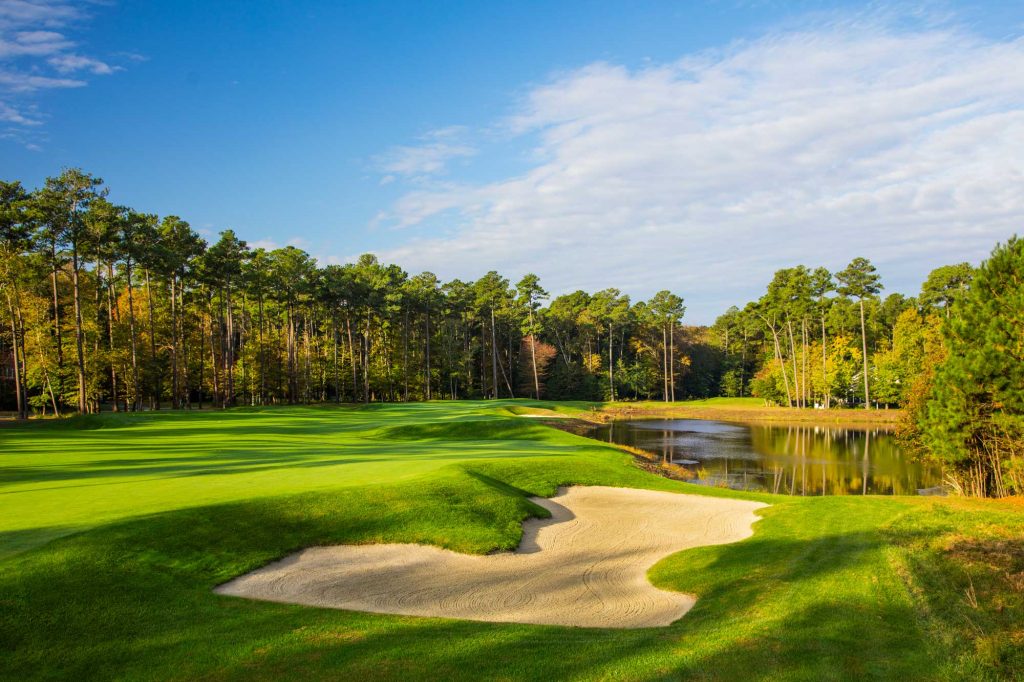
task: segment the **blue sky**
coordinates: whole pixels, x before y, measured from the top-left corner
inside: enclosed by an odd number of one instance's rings
[[[179,214],[210,237],[229,226],[254,245],[297,244],[325,262],[343,261],[370,250],[407,268],[469,279],[495,268],[512,277],[534,270],[554,293],[616,286],[639,298],[668,287],[686,297],[692,322],[709,322],[724,308],[757,295],[775,269],[801,262],[838,268],[856,254],[876,261],[890,289],[913,293],[927,270],[947,262],[978,259],[1024,224],[1024,43],[1024,7],[1018,2],[841,3],[837,2],[519,2],[489,3],[84,2],[0,0],[0,175],[34,187],[66,165],[80,166],[106,179],[114,200],[150,212]]]

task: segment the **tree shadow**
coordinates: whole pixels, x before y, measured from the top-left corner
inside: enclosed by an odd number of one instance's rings
[[[81,527],[68,525],[62,526],[35,527],[26,529],[0,531],[0,561],[45,544],[56,539],[81,530]]]
[[[396,448],[368,439],[364,443],[318,444],[304,450],[292,442],[278,445],[256,440],[248,444],[237,439],[232,445],[218,447],[198,455],[193,454],[201,445],[161,443],[153,448],[165,453],[178,451],[184,454],[141,458],[117,457],[74,462],[70,464],[49,463],[36,466],[3,466],[0,470],[0,488],[40,482],[72,481],[83,479],[137,477],[152,479],[192,476],[225,475],[293,468],[325,467],[352,464],[395,462],[397,466],[409,460],[456,462],[477,459],[519,459],[524,458],[570,456],[577,453],[572,445],[546,445],[521,451],[509,450],[506,443],[466,448],[464,444],[445,448],[442,441],[417,444],[405,443]],[[103,445],[109,455],[118,451],[137,452],[140,446],[137,442]],[[0,493],[7,494],[40,490],[33,488]]]
[[[666,559],[651,573],[656,586],[698,595],[691,613],[668,628],[612,630],[485,623],[369,614],[223,598],[211,593],[213,586],[306,547],[341,543],[424,542],[478,552],[504,544],[511,525],[546,511],[531,502],[522,480],[490,466],[486,473],[465,467],[465,479],[334,491],[197,507],[136,518],[60,539],[5,561],[0,576],[0,677],[58,676],[153,677],[203,678],[532,679],[781,679],[934,678],[944,656],[925,636],[913,603],[887,575],[878,589],[871,583],[874,566],[885,567],[886,541],[873,518],[855,524],[843,517],[843,502],[817,507],[804,501],[779,505],[755,526],[755,536],[739,543],[689,550]],[[802,523],[835,528],[808,538],[797,532]],[[555,485],[558,473],[549,473],[542,485]],[[851,580],[867,582],[839,590]]]

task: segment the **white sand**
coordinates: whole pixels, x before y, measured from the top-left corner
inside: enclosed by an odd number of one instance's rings
[[[633,628],[669,625],[687,612],[696,601],[693,596],[656,589],[646,579],[646,571],[661,558],[686,548],[734,542],[750,536],[760,503],[663,492],[607,487],[573,487],[561,490],[553,499],[533,498],[536,503],[552,511],[552,519],[525,521],[522,541],[517,551],[484,556],[466,555],[429,546],[410,544],[352,545],[309,548],[217,587],[216,593],[256,599],[371,612],[490,621],[593,627]]]

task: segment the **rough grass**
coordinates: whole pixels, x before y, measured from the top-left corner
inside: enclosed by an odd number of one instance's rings
[[[772,502],[747,542],[686,551],[661,561],[650,573],[655,584],[701,597],[691,613],[670,628],[624,631],[481,623],[367,614],[256,602],[213,595],[213,586],[305,546],[346,542],[419,541],[477,554],[516,546],[523,518],[544,513],[526,497],[552,494],[560,483],[610,484],[729,496],[740,494],[694,486],[650,475],[633,466],[629,454],[507,414],[508,408],[542,409],[551,405],[508,403],[439,403],[361,408],[293,408],[94,417],[5,428],[0,436],[0,617],[0,679],[677,679],[1013,679],[1024,667],[1021,642],[1024,516],[1019,505],[910,498],[793,498],[741,495]]]

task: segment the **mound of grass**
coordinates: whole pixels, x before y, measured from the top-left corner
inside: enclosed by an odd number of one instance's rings
[[[544,441],[549,440],[552,435],[549,429],[534,423],[530,423],[525,420],[511,420],[496,418],[489,418],[449,423],[425,424],[412,424],[390,427],[383,430],[381,436],[385,440],[420,441],[473,441],[477,442],[521,440]]]
[[[1024,666],[1019,645],[1021,614],[1018,545],[1024,531],[1021,509],[1007,505],[907,498],[795,498],[749,495],[679,483],[644,473],[624,452],[502,412],[528,403],[502,401],[334,408],[287,408],[222,412],[106,415],[82,426],[53,421],[0,431],[0,549],[0,679],[638,679],[894,679],[1013,678]],[[570,483],[620,485],[771,501],[749,541],[696,549],[664,559],[650,573],[656,585],[699,595],[695,610],[669,628],[623,631],[466,622],[347,612],[250,601],[214,595],[213,586],[306,546],[340,543],[423,542],[473,554],[516,547],[524,518],[545,513],[526,499]]]

